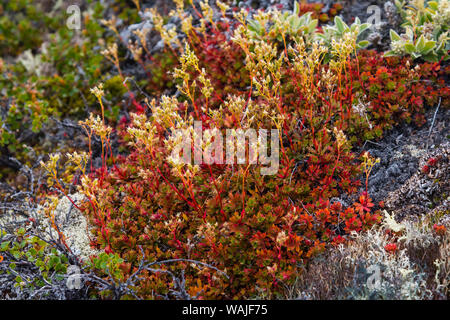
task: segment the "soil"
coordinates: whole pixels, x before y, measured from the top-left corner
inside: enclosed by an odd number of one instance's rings
[[[370,176],[368,186],[368,192],[374,203],[384,202],[385,208],[389,211],[395,213],[399,220],[409,215],[421,215],[426,214],[433,210],[449,211],[450,173],[449,157],[450,153],[450,110],[440,105],[430,109],[426,115],[427,123],[421,127],[409,124],[403,124],[386,133],[385,138],[379,141],[366,141],[360,151],[368,151],[374,158],[380,158],[380,162],[373,169]],[[350,196],[344,196],[335,200],[339,201],[345,206],[349,205],[356,200],[356,195]],[[422,170],[430,158],[438,159],[436,166],[430,166],[430,171],[426,174]],[[359,191],[364,191],[365,187]]]

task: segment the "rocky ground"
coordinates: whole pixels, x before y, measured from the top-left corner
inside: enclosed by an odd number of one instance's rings
[[[378,208],[383,208],[399,220],[429,215],[444,216],[450,209],[449,197],[450,193],[450,111],[448,106],[440,105],[430,106],[426,116],[426,124],[421,127],[405,123],[384,134],[384,138],[378,141],[366,141],[358,152],[368,151],[374,158],[379,158],[380,162],[372,170],[368,186],[368,193]],[[380,22],[372,27],[373,34],[368,38],[372,44],[370,48],[380,51],[388,50],[390,29],[399,30],[399,20],[392,2],[377,0],[364,1],[348,0],[340,14],[349,25],[357,15],[364,22],[373,18],[374,14],[380,13]],[[75,254],[83,259],[97,253],[90,245],[89,227],[86,219],[67,198],[62,197],[57,204],[54,215]],[[33,190],[26,192],[17,192],[0,204],[0,228],[15,227],[37,217],[46,208],[22,202],[29,197],[33,197]],[[54,119],[47,125],[47,136],[35,137],[44,143],[62,147],[68,143],[85,150],[89,148],[83,132],[76,122],[68,119],[61,121]],[[259,9],[268,9],[273,6],[282,6],[286,9],[291,9],[293,4],[292,0],[246,0],[237,2],[240,7]],[[164,0],[142,1],[142,8],[157,6],[164,14],[173,9],[173,2]],[[137,64],[133,62],[131,55],[123,66],[125,74],[132,74],[138,79],[146,76]],[[131,38],[133,30],[150,23],[144,19],[142,23],[121,29],[120,35],[124,42]],[[23,168],[18,177],[23,177],[24,184],[33,185],[33,169]],[[153,52],[158,52],[164,46],[156,32],[150,43]],[[356,194],[352,196],[344,195],[333,200],[341,202],[346,208],[356,200]],[[53,233],[49,220],[44,217],[41,226],[49,234]],[[322,11],[326,12],[333,1],[323,0],[325,7]],[[82,200],[79,195],[75,194],[70,197],[76,202]],[[94,162],[102,161],[99,154],[93,154]],[[8,160],[10,164],[15,164],[18,171],[21,167],[20,163]],[[0,182],[0,191],[11,187]],[[168,23],[179,24],[179,20]],[[117,151],[114,140],[113,149]],[[100,166],[99,162],[93,165]]]
[[[450,121],[450,110],[443,109],[441,105],[429,110],[426,117],[427,123],[420,128],[414,125],[406,124],[397,127],[386,133],[385,137],[379,141],[368,141],[361,147],[360,152],[367,151],[374,157],[380,159],[380,163],[376,164],[371,173],[368,186],[368,192],[374,203],[383,202],[386,209],[400,219],[410,216],[425,215],[432,211],[445,212],[449,211],[450,173],[449,157],[450,151],[449,131]],[[351,197],[345,196],[334,200],[342,202],[346,207],[357,199],[355,195]],[[436,159],[436,163],[430,166],[428,163],[430,159]],[[430,170],[422,171],[426,165]]]
[[[367,141],[364,147],[371,155],[381,159],[380,163],[375,166],[369,179],[369,193],[375,202],[384,201],[387,209],[404,216],[410,214],[423,214],[440,206],[442,210],[448,210],[448,198],[450,189],[449,180],[450,169],[449,164],[449,135],[450,111],[436,107],[428,112],[427,123],[421,129],[411,125],[405,125],[395,128],[383,139],[377,142]],[[436,165],[431,167],[428,173],[421,171],[431,158],[437,159]]]

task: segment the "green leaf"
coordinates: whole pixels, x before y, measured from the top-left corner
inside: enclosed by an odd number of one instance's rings
[[[432,51],[436,46],[436,41],[427,41],[425,44],[424,48],[422,52],[423,55],[426,55]]]
[[[438,3],[435,1],[430,1],[427,3],[430,8],[435,11],[439,10],[438,9]]]
[[[410,54],[416,50],[416,48],[413,44],[409,43],[405,43],[405,45],[404,46],[407,53]]]
[[[343,20],[338,16],[336,16],[334,20],[335,24],[337,29],[340,34],[344,33],[345,29]]]
[[[13,251],[12,254],[14,257],[14,258],[18,260],[19,258],[20,260],[21,254],[19,251]]]
[[[25,234],[26,230],[23,228],[19,228],[17,231],[17,235],[19,236],[23,236]]]
[[[326,40],[324,41],[328,40],[326,36],[326,35],[319,33],[320,34],[316,34],[316,38],[323,40]]]
[[[361,24],[359,28],[359,32],[360,34],[370,27],[372,25],[369,23],[363,23],[365,24]]]
[[[437,62],[439,61],[439,57],[435,54],[434,53],[430,53],[426,55],[425,55],[422,57],[425,61],[430,62]]]
[[[318,25],[318,21],[319,20],[315,19],[311,21],[308,26],[308,30],[309,32],[313,32],[317,26]]]
[[[416,50],[420,52],[424,52],[423,51],[425,47],[425,40],[423,36],[424,35],[420,36],[416,43]]]
[[[4,241],[6,242],[2,242],[0,246],[0,250],[3,251],[4,251],[8,250],[10,242],[11,241]]]
[[[358,42],[358,46],[359,48],[363,48],[367,47],[370,43],[369,41],[365,40]]]
[[[300,12],[300,7],[298,2],[297,0],[294,4],[294,9],[293,13],[298,16]]]
[[[421,25],[425,24],[426,20],[426,15],[421,15],[419,19],[419,25]]]
[[[435,51],[437,52],[441,50],[443,48],[444,44],[444,42],[440,42]]]
[[[290,16],[288,20],[290,26],[292,31],[296,32],[297,31],[298,31],[301,25],[301,23],[300,19],[296,16]]]
[[[415,59],[420,58],[422,55],[423,54],[416,52],[414,52],[410,55]]]
[[[254,20],[249,20],[248,22],[248,26],[249,30],[254,32],[258,35],[262,35],[262,29],[263,29],[261,25],[258,21]]]
[[[401,39],[401,38],[395,30],[391,29],[390,31],[390,35],[391,41],[400,41]]]
[[[56,266],[61,263],[60,258],[56,256],[52,256],[50,259],[49,264],[49,268],[55,267]]]
[[[395,52],[391,50],[389,51],[388,51],[384,53],[384,57],[387,57],[395,56],[399,55],[395,53]]]

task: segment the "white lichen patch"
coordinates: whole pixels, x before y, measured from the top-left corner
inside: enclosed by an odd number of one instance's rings
[[[5,212],[0,213],[0,228],[4,226],[7,226],[18,222],[19,219],[20,218],[15,215],[14,214],[13,210],[8,210]],[[22,220],[24,220],[24,219],[20,219]]]
[[[17,207],[21,210],[8,210],[0,212],[0,229],[4,229],[12,232],[20,227],[25,226],[32,229],[35,234],[47,241],[58,239],[58,233],[55,228],[55,225],[52,225],[50,216],[54,216],[54,221],[59,230],[64,236],[65,242],[73,253],[84,261],[88,260],[90,256],[99,254],[99,251],[91,247],[91,242],[89,233],[91,229],[85,216],[72,203],[65,195],[59,198],[53,197],[49,197],[43,205],[34,205],[29,202],[27,206]],[[72,201],[77,205],[82,202],[84,196],[78,192],[69,196]],[[34,220],[33,224],[29,223]]]
[[[406,145],[405,148],[409,151],[411,156],[417,158],[421,158],[426,156],[427,152],[425,149],[420,149],[416,146],[412,144],[408,145]]]
[[[97,255],[99,252],[91,247],[89,235],[90,229],[86,218],[71,202],[68,198],[64,196],[58,200],[58,203],[53,213],[57,224],[65,238],[66,243],[72,251],[75,254],[85,261],[92,255]],[[51,225],[50,220],[44,215],[44,207],[38,207],[39,214],[42,214],[42,226],[48,234],[50,232],[55,237],[57,237],[57,232]],[[80,203],[84,197],[82,194],[77,193],[68,196],[76,204]]]
[[[394,160],[401,159],[405,157],[405,153],[399,151],[395,151],[393,157],[392,157]]]
[[[417,146],[413,144],[408,144],[410,145],[405,145],[404,148],[406,150],[398,151],[398,150],[394,152],[393,159],[401,159],[407,157],[421,158],[425,156],[428,152],[424,149],[421,149],[417,147]]]

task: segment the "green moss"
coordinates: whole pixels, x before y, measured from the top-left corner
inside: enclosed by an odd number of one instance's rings
[[[84,119],[89,112],[99,108],[89,89],[108,76],[109,64],[104,63],[104,58],[101,54],[102,46],[99,41],[107,42],[115,40],[104,37],[109,33],[99,24],[106,9],[98,2],[88,1],[89,16],[82,20],[82,30],[72,30],[66,27],[67,13],[60,8],[46,12],[35,0],[31,6],[29,1],[13,0],[0,6],[0,56],[4,57],[2,72],[0,72],[0,92],[9,99],[6,110],[1,118],[0,147],[6,156],[13,156],[25,163],[30,162],[27,144],[34,148],[37,156],[42,152],[50,152],[54,150],[42,150],[31,141],[22,138],[20,133],[29,130],[37,134],[41,133],[44,125],[51,117],[61,118]],[[116,76],[107,81],[108,99],[113,102],[122,97],[125,89]],[[114,121],[118,116],[119,108],[116,106],[106,115]],[[126,21],[134,21],[132,15],[137,14],[136,10],[128,10],[129,14],[134,11]]]

